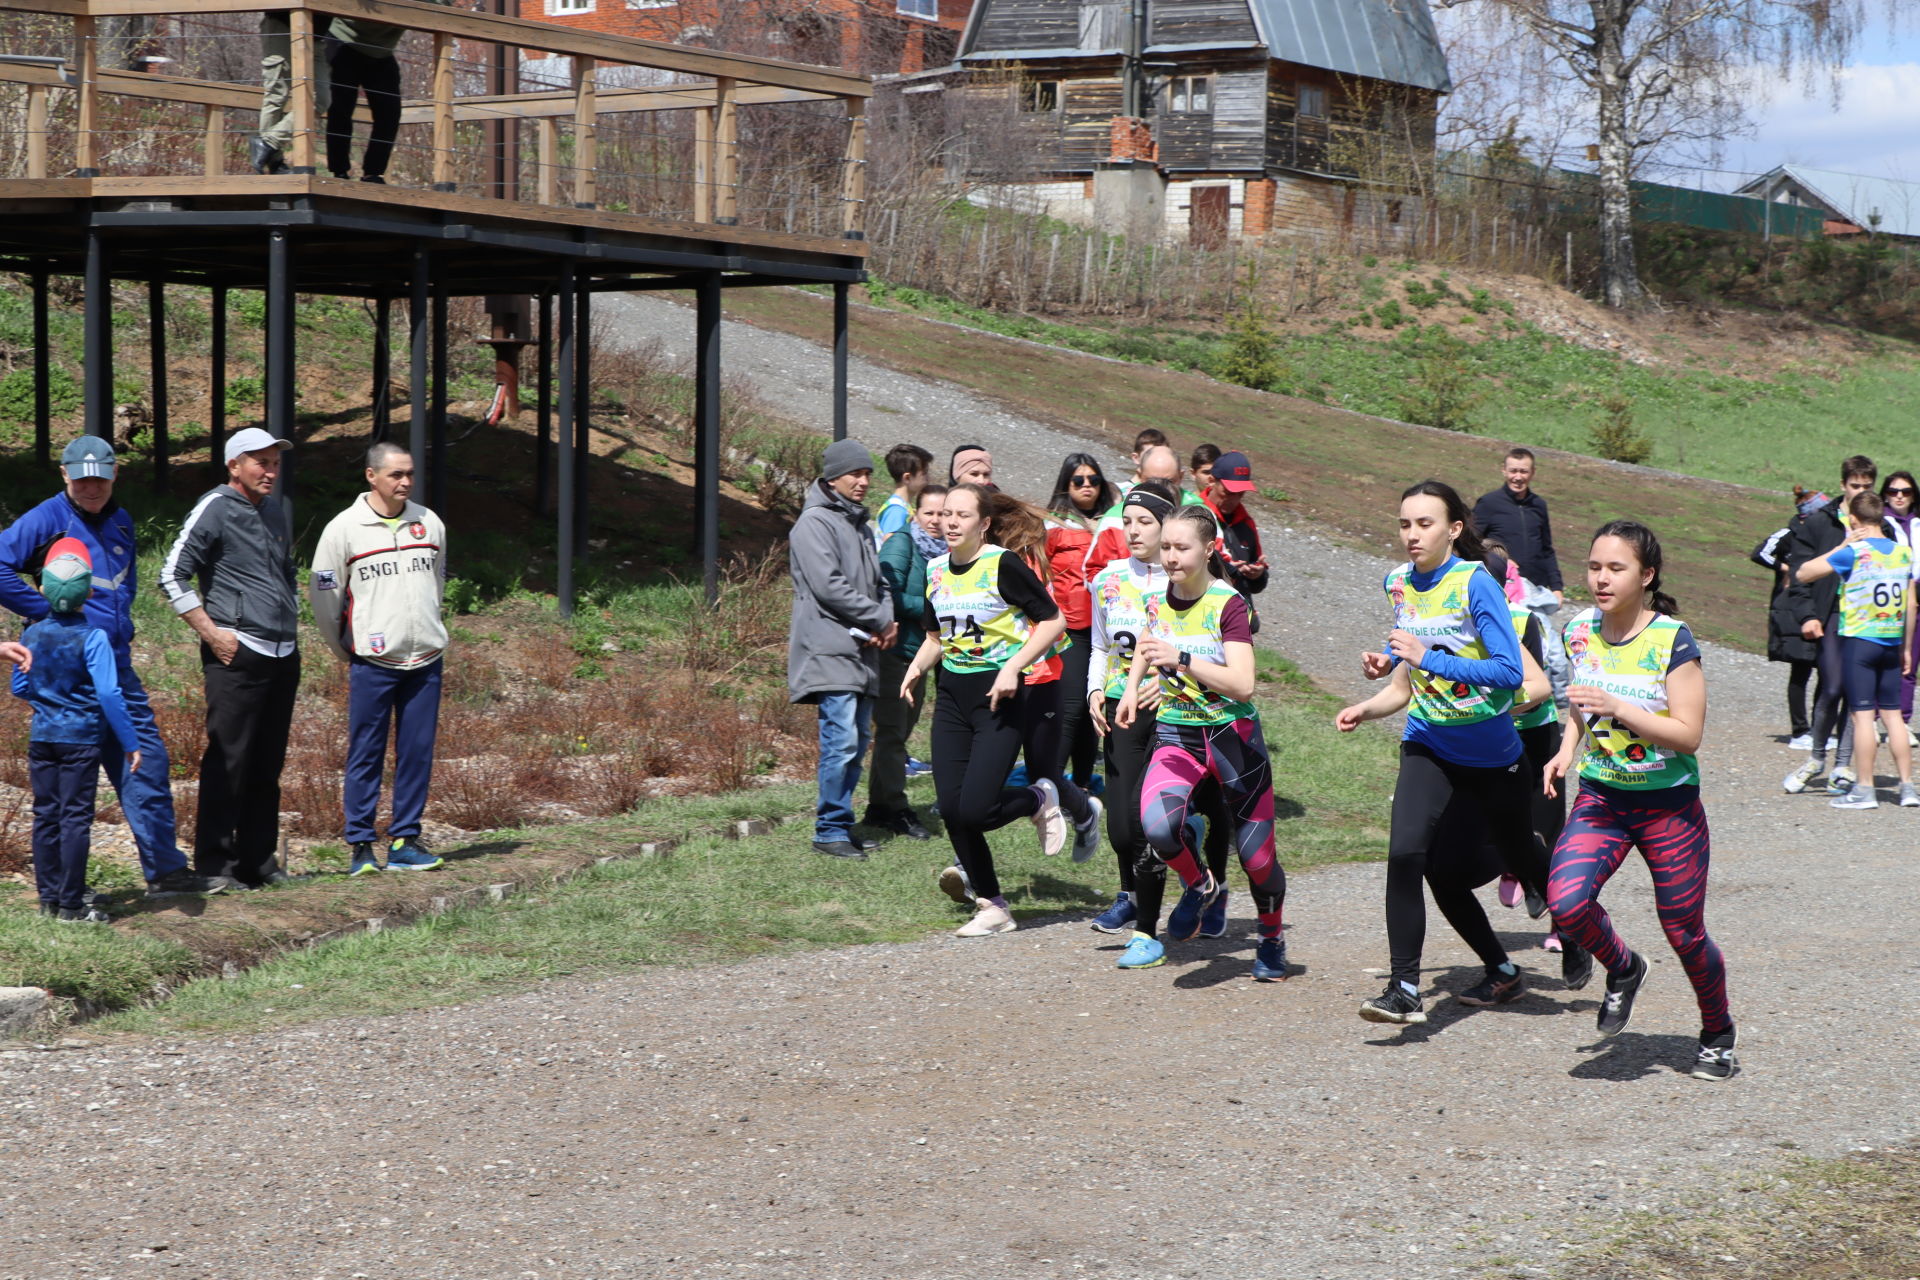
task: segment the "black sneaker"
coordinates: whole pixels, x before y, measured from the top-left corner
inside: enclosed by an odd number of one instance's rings
[[[894,812],[883,812],[870,809],[862,821],[865,826],[894,833],[915,840],[932,840],[932,833],[924,827],[910,808]]]
[[[1617,1035],[1625,1029],[1631,1017],[1634,1001],[1648,973],[1648,963],[1636,953],[1631,953],[1632,967],[1626,976],[1619,978],[1609,976],[1597,1020],[1597,1028],[1600,1035],[1609,1037]]]
[[[1488,1007],[1511,1002],[1524,994],[1524,983],[1518,970],[1509,975],[1501,972],[1498,968],[1488,968],[1482,981],[1457,996],[1460,1003],[1474,1007]]]
[[[852,860],[867,860],[868,854],[866,850],[848,840],[836,841],[813,841],[812,846],[814,852],[831,857]]]
[[[1726,1080],[1736,1074],[1738,1066],[1735,1054],[1736,1030],[1731,1028],[1723,1033],[1710,1037],[1703,1033],[1700,1038],[1701,1047],[1690,1075],[1697,1079],[1716,1081]]]
[[[61,923],[106,924],[111,918],[106,911],[95,905],[89,903],[77,908],[60,908],[55,919]]]
[[[1530,919],[1539,919],[1547,913],[1548,904],[1544,896],[1534,888],[1529,886],[1524,889],[1526,910]]]
[[[190,894],[217,894],[225,891],[229,884],[225,877],[201,875],[183,866],[147,883],[147,897],[159,897]]]
[[[1396,1024],[1424,1024],[1427,1020],[1420,997],[1416,994],[1411,994],[1397,981],[1390,981],[1382,995],[1365,1002],[1359,1007],[1359,1017],[1370,1022]]]
[[[286,167],[281,151],[263,138],[256,136],[249,143],[249,160],[254,171],[259,174],[277,174],[283,172]]]
[[[1588,984],[1593,974],[1594,964],[1591,954],[1562,932],[1559,936],[1561,944],[1561,962],[1563,982],[1567,990],[1581,990]]]

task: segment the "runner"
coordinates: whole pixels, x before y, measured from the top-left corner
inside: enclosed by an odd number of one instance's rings
[[[1888,745],[1899,776],[1899,804],[1904,807],[1920,807],[1920,795],[1913,786],[1911,752],[1900,707],[1902,677],[1911,667],[1911,647],[1915,629],[1912,583],[1915,568],[1912,548],[1883,536],[1883,499],[1870,491],[1857,494],[1848,503],[1850,526],[1842,545],[1800,565],[1794,572],[1798,583],[1809,583],[1836,573],[1840,577],[1839,622],[1844,680],[1856,745],[1863,758],[1859,783],[1829,802],[1840,809],[1877,809],[1874,768],[1877,749],[1873,723],[1876,711],[1886,728]]]
[[[1405,1024],[1426,1021],[1418,986],[1425,927],[1425,895],[1422,888],[1437,825],[1456,791],[1466,791],[1480,808],[1505,868],[1545,898],[1547,852],[1531,824],[1530,787],[1523,749],[1510,714],[1525,677],[1522,652],[1503,590],[1479,563],[1484,551],[1463,501],[1449,485],[1429,479],[1404,491],[1398,530],[1411,561],[1391,571],[1382,583],[1396,615],[1387,653],[1362,655],[1363,672],[1371,679],[1383,678],[1403,662],[1410,665],[1411,698],[1393,803],[1386,895],[1391,977],[1383,994],[1362,1004],[1358,1013],[1368,1021]],[[1578,947],[1568,945],[1562,953],[1563,979],[1575,990],[1590,978],[1591,961]],[[1368,717],[1365,702],[1340,711],[1335,724],[1344,729]]]
[[[1238,853],[1252,887],[1260,938],[1252,970],[1256,981],[1285,981],[1289,972],[1282,920],[1286,883],[1275,847],[1271,767],[1254,705],[1255,665],[1245,600],[1231,586],[1212,577],[1209,560],[1218,529],[1212,514],[1201,506],[1181,506],[1164,516],[1161,559],[1169,580],[1164,598],[1146,597],[1146,620],[1112,724],[1124,732],[1139,720],[1143,676],[1153,667],[1160,693],[1153,752],[1142,786],[1140,812],[1146,837],[1161,861],[1178,873],[1186,889],[1167,919],[1167,936],[1181,942],[1199,934],[1205,913],[1225,891],[1223,878],[1199,865],[1188,820],[1198,786],[1210,776],[1221,787],[1232,821]],[[1164,961],[1164,944],[1155,936],[1164,877],[1136,876],[1136,927],[1119,967],[1148,968]]]
[[[1552,860],[1549,899],[1556,926],[1569,943],[1587,947],[1610,975],[1596,1021],[1600,1035],[1615,1036],[1625,1029],[1650,965],[1621,941],[1597,896],[1634,846],[1648,862],[1661,924],[1693,986],[1703,1019],[1693,1077],[1718,1081],[1734,1075],[1736,1030],[1728,1009],[1724,962],[1703,922],[1711,846],[1695,755],[1704,731],[1707,701],[1700,650],[1661,584],[1662,553],[1654,533],[1634,521],[1603,524],[1594,537],[1588,559],[1588,586],[1597,606],[1578,615],[1566,629],[1565,646],[1572,668],[1569,698],[1581,725],[1547,766],[1544,786],[1550,788],[1577,766],[1581,788]]]
[[[1067,845],[1068,827],[1054,784],[1044,778],[1025,788],[1007,789],[1003,785],[1021,746],[1027,686],[1022,683],[1023,670],[1049,653],[1064,632],[1064,624],[1043,583],[1021,559],[988,540],[995,531],[987,514],[991,495],[978,485],[962,484],[947,494],[943,520],[948,552],[928,565],[926,638],[904,675],[899,696],[911,702],[919,678],[938,662],[942,671],[931,731],[938,805],[971,892],[975,914],[955,935],[974,938],[1016,929],[999,885],[986,833],[1024,816],[1033,820],[1045,853],[1057,854]],[[943,888],[961,882],[951,867],[942,872]]]
[[[1517,704],[1512,714],[1533,776],[1538,779],[1547,761],[1557,754],[1563,738],[1557,704],[1550,698]],[[1513,591],[1508,591],[1508,609],[1526,654],[1544,669],[1547,665],[1545,650],[1549,643],[1558,643],[1558,638],[1549,639],[1549,628],[1538,612],[1515,600]],[[1546,794],[1543,789],[1535,788],[1531,808],[1534,828],[1549,851],[1555,846],[1565,818],[1565,797]],[[1484,541],[1487,567],[1497,581],[1514,572],[1504,546],[1490,539]],[[1529,896],[1517,878],[1501,873],[1500,899],[1505,907],[1514,908]],[[1562,950],[1557,933],[1549,932],[1542,944],[1547,951]],[[1536,898],[1527,903],[1530,914],[1537,919],[1545,906]]]

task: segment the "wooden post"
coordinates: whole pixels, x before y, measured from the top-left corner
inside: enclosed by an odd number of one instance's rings
[[[843,237],[850,239],[865,239],[866,223],[866,158],[867,128],[864,99],[853,97],[845,100],[849,126],[846,148],[843,194]]]
[[[721,225],[736,225],[738,221],[738,206],[737,105],[735,99],[735,81],[728,77],[716,77],[715,180],[717,188],[714,204],[714,222]]]
[[[541,204],[553,205],[558,203],[558,120],[547,116],[537,121],[538,165],[537,199]]]
[[[694,144],[694,165],[693,220],[702,223],[712,222],[713,216],[714,145],[717,109],[701,108],[693,112]]]
[[[454,91],[453,38],[445,33],[435,33],[433,39],[433,66],[431,83],[433,112],[432,137],[432,186],[435,191],[451,192],[456,189],[454,170],[454,118],[453,107]]]
[[[205,134],[204,147],[204,169],[206,176],[217,177],[223,175],[225,155],[225,108],[210,105],[203,108]]]
[[[594,63],[590,57],[574,57],[573,62],[573,77],[575,94],[573,203],[575,208],[590,209],[596,208],[596,165]]]
[[[316,170],[314,96],[315,42],[313,38],[313,14],[305,9],[288,10],[290,41],[290,107],[292,118],[291,152],[289,170],[295,174],[313,174]]]
[[[95,21],[91,16],[75,17],[74,28],[77,47],[78,93],[75,141],[75,176],[89,179],[98,175],[95,133],[97,127],[98,105],[97,91],[98,63],[95,35]]]
[[[28,85],[27,122],[27,178],[32,179],[44,179],[47,175],[47,132],[48,114],[47,85]]]

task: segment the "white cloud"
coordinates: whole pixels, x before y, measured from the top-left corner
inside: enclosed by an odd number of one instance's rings
[[[1915,129],[1915,90],[1920,84],[1920,64],[1853,65],[1841,73],[1838,110],[1823,92],[1806,97],[1791,85],[1753,107],[1753,133],[1728,143],[1726,165],[1731,169],[1760,172],[1786,162],[1880,177],[1920,181],[1920,132]]]

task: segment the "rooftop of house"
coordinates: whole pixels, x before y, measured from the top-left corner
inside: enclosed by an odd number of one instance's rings
[[[1831,210],[1853,224],[1889,235],[1920,238],[1920,183],[1861,175],[1794,164],[1779,166],[1738,189],[1737,194],[1758,196],[1774,188],[1782,175],[1790,179]]]

